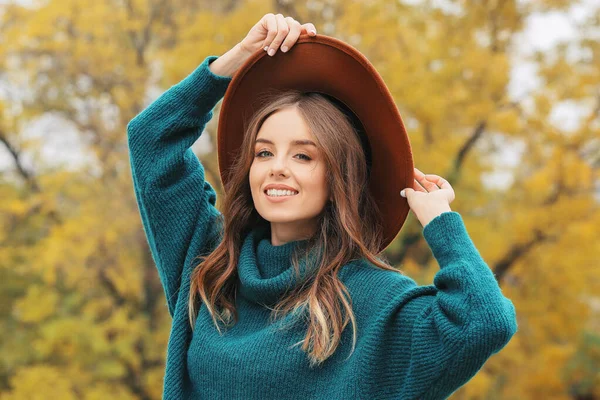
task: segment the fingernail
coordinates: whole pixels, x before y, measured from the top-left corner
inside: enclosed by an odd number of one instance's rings
[[[400,193],[400,194],[402,197],[406,197],[405,194],[405,190],[402,190]]]
[[[309,33],[313,35],[316,35],[316,31],[314,30],[310,30]]]
[[[265,46],[264,49],[264,51],[267,51],[268,50],[268,46]]]
[[[282,52],[287,52],[288,48],[287,46],[282,46],[281,49]]]
[[[275,54],[275,49],[270,49],[268,52],[269,55],[272,56]]]

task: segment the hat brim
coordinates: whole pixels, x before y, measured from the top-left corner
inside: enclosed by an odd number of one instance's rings
[[[279,51],[273,56],[268,56],[265,51],[259,50],[245,61],[234,75],[223,98],[218,125],[218,160],[221,178],[224,185],[228,180],[229,169],[239,151],[247,123],[258,107],[257,100],[268,90],[273,88],[281,90],[292,89],[309,92],[320,92],[333,96],[341,101],[357,115],[364,127],[371,147],[372,163],[369,187],[382,215],[382,229],[384,238],[380,250],[384,250],[394,239],[402,227],[410,210],[407,200],[399,195],[402,189],[413,187],[414,175],[414,165],[410,143],[403,121],[392,97],[382,78],[363,54],[343,41],[324,35],[311,36],[303,34],[286,54]]]

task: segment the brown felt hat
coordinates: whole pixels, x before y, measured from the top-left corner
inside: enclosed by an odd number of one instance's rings
[[[369,167],[369,188],[382,214],[383,231],[384,237],[380,251],[386,248],[393,240],[402,227],[410,209],[406,198],[400,196],[400,191],[414,186],[414,165],[409,139],[399,112],[391,95],[382,78],[365,56],[352,46],[336,38],[319,34],[313,37],[303,33],[287,53],[277,52],[271,57],[262,48],[248,58],[233,76],[224,96],[220,112],[218,127],[218,159],[221,178],[224,185],[228,182],[228,171],[239,151],[248,120],[260,106],[259,100],[268,89],[290,89],[324,94],[349,113],[363,145]]]

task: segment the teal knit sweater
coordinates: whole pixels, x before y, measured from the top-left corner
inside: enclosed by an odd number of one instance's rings
[[[201,306],[193,332],[188,323],[188,300],[191,272],[197,257],[213,250],[220,234],[216,226],[216,192],[205,179],[205,171],[191,148],[213,116],[213,108],[224,95],[231,78],[213,74],[207,66],[218,56],[208,56],[189,76],[170,88],[132,120],[126,126],[134,188],[145,233],[163,286],[172,320],[164,382],[164,399],[243,399],[444,399],[474,376],[490,356],[504,347],[518,329],[513,303],[504,296],[493,275],[468,235],[461,215],[453,211],[440,214],[424,227],[423,235],[440,267],[431,286],[419,286],[407,276],[377,268],[364,260],[356,260],[342,267],[339,276],[350,292],[357,325],[357,343],[353,354],[349,357],[352,344],[352,324],[344,330],[341,343],[334,354],[319,367],[311,368],[306,355],[296,343],[304,338],[306,327],[301,324],[287,324],[288,330],[276,330],[289,319],[270,324],[268,304],[273,304],[295,281],[290,259],[291,251],[306,241],[296,241],[273,247],[268,229],[255,228],[242,241],[238,268],[239,288],[236,303],[240,320],[219,336],[205,307]]]

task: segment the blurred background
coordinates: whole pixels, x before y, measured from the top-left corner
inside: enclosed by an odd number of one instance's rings
[[[409,131],[416,167],[449,179],[457,194],[451,208],[462,215],[472,239],[494,273],[504,293],[516,305],[519,331],[501,352],[492,356],[472,380],[452,395],[451,399],[600,399],[600,3],[596,0],[400,0],[340,1],[88,0],[0,1],[0,399],[160,399],[170,319],[134,197],[126,137],[126,124],[165,90],[191,73],[208,55],[221,55],[238,43],[265,13],[274,12],[316,25],[318,33],[344,40],[365,54],[387,83]],[[439,267],[422,235],[422,227],[411,212],[397,239],[384,252],[393,264],[424,285],[431,284]],[[222,194],[215,149],[219,105],[194,149],[205,167],[208,181]]]

